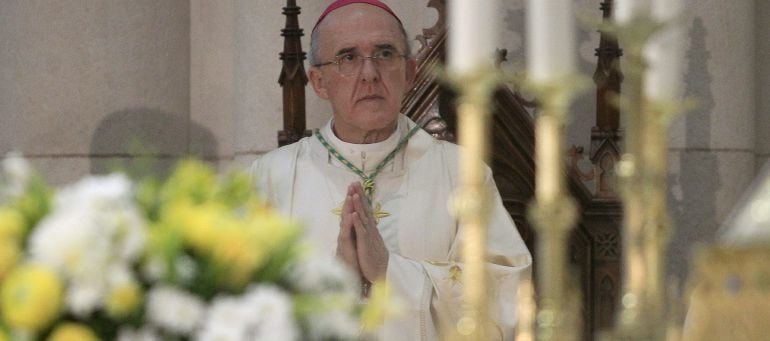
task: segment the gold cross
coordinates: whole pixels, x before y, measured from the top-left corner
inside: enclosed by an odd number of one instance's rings
[[[455,264],[455,265],[451,266],[448,271],[448,276],[444,279],[448,279],[454,283],[460,283],[462,280],[462,270],[459,266]]]
[[[383,211],[382,212],[382,207],[380,203],[376,203],[373,210],[375,212],[373,213],[377,223],[379,223],[380,219],[383,218],[390,216],[390,213]],[[339,206],[331,211],[333,214],[341,217],[343,203],[338,204],[340,205]]]
[[[447,275],[443,280],[448,280],[454,285],[462,282],[462,269],[459,265],[452,262],[440,261],[428,261],[429,264],[437,266],[449,266],[449,269],[447,271]]]

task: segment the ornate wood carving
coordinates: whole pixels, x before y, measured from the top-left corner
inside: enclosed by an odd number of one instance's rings
[[[304,34],[298,23],[298,16],[301,12],[301,8],[296,5],[296,0],[287,0],[287,5],[283,9],[283,13],[286,17],[285,28],[281,30],[281,34],[284,38],[284,49],[280,55],[283,65],[278,82],[283,89],[283,130],[278,132],[278,143],[280,147],[297,141],[304,136],[309,136],[310,132],[306,131],[305,88],[308,81],[303,64],[307,54],[302,49],[301,38]]]
[[[620,202],[597,197],[593,197],[587,204],[581,224],[581,229],[587,232],[592,246],[590,252],[590,266],[583,268],[583,276],[590,278],[590,284],[587,291],[590,296],[585,298],[587,312],[591,318],[586,321],[586,328],[590,328],[591,333],[586,334],[586,339],[591,339],[596,331],[607,330],[614,325],[615,313],[622,283],[621,271],[622,249],[622,240],[619,229],[622,225],[622,206]]]
[[[614,172],[615,165],[619,159],[621,150],[620,143],[622,133],[619,127],[620,115],[618,107],[614,102],[614,98],[621,91],[622,74],[619,67],[619,62],[622,52],[615,37],[606,32],[600,32],[600,45],[595,54],[598,58],[597,67],[593,77],[596,87],[596,123],[591,132],[591,143],[590,160],[592,161],[595,184],[595,195],[600,198],[612,199],[616,198],[615,184],[616,180]],[[600,7],[603,12],[603,20],[608,21],[612,16],[613,0],[604,0]]]
[[[596,85],[596,125],[591,132],[591,147],[589,157],[593,165],[594,195],[587,204],[583,217],[583,221],[595,246],[591,253],[591,274],[586,274],[592,278],[594,284],[589,287],[591,299],[585,301],[589,306],[591,318],[586,326],[593,331],[606,330],[613,326],[622,283],[621,273],[622,241],[620,234],[622,223],[622,205],[618,199],[615,185],[617,181],[614,170],[621,154],[621,142],[622,132],[619,125],[621,115],[614,99],[621,92],[622,75],[619,65],[622,52],[615,38],[606,32],[600,32],[600,46],[596,49],[597,67],[593,77]],[[613,0],[604,0],[600,6],[605,22],[611,19],[614,5]],[[588,339],[594,335],[590,333],[585,335]]]

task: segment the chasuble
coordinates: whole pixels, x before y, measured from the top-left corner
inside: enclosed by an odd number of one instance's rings
[[[448,208],[448,203],[458,184],[458,146],[436,139],[419,129],[376,176],[372,207],[378,218],[378,228],[390,253],[386,277],[387,284],[405,306],[400,315],[386,322],[377,335],[382,340],[440,340],[442,327],[455,324],[461,316],[461,300],[463,292],[461,255],[463,232]],[[314,135],[262,155],[254,162],[251,169],[256,188],[279,211],[299,221],[305,227],[305,235],[320,251],[335,255],[340,219],[339,212],[351,182],[360,181],[360,177],[332,155]],[[516,317],[516,292],[519,279],[529,275],[532,258],[503,205],[488,167],[486,183],[493,197],[488,230],[488,260],[490,299],[496,306],[492,311],[493,321],[489,321],[505,340],[512,340]],[[397,131],[384,141],[371,144],[351,144],[338,139],[332,131],[330,122],[320,129],[323,138],[347,160],[368,175],[391,152],[416,124],[404,115],[399,115]]]

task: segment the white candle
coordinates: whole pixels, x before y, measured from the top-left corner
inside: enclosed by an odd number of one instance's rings
[[[682,68],[683,68],[685,33],[684,29],[679,23],[666,27],[651,38],[644,50],[644,55],[648,64],[648,68],[645,74],[645,95],[650,99],[656,101],[677,101],[681,95]],[[683,10],[682,0],[654,0],[651,11],[653,19],[660,21],[670,21],[680,17]]]
[[[456,74],[466,74],[475,70],[482,66],[493,65],[498,35],[500,31],[499,26],[499,0],[454,0],[449,3],[449,67]]]
[[[540,116],[536,128],[536,142],[535,146],[536,162],[536,178],[535,195],[538,202],[550,204],[556,201],[562,193],[564,173],[563,172],[561,152],[562,148],[560,144],[562,131],[558,128],[560,124],[554,116]]]
[[[551,81],[572,74],[575,69],[574,16],[572,9],[572,0],[529,0],[527,10],[527,56],[529,78],[536,83]]]
[[[641,14],[645,14],[649,9],[649,0],[616,0],[614,3],[614,17],[616,22],[623,24],[627,23],[636,16]]]
[[[651,5],[651,14],[654,19],[664,21],[672,20],[677,18],[681,16],[683,11],[684,5],[682,0],[654,0]]]

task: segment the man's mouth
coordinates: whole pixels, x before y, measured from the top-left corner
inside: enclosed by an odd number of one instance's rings
[[[384,99],[384,97],[379,95],[370,95],[366,96],[359,98],[358,102],[372,100],[377,100]]]

